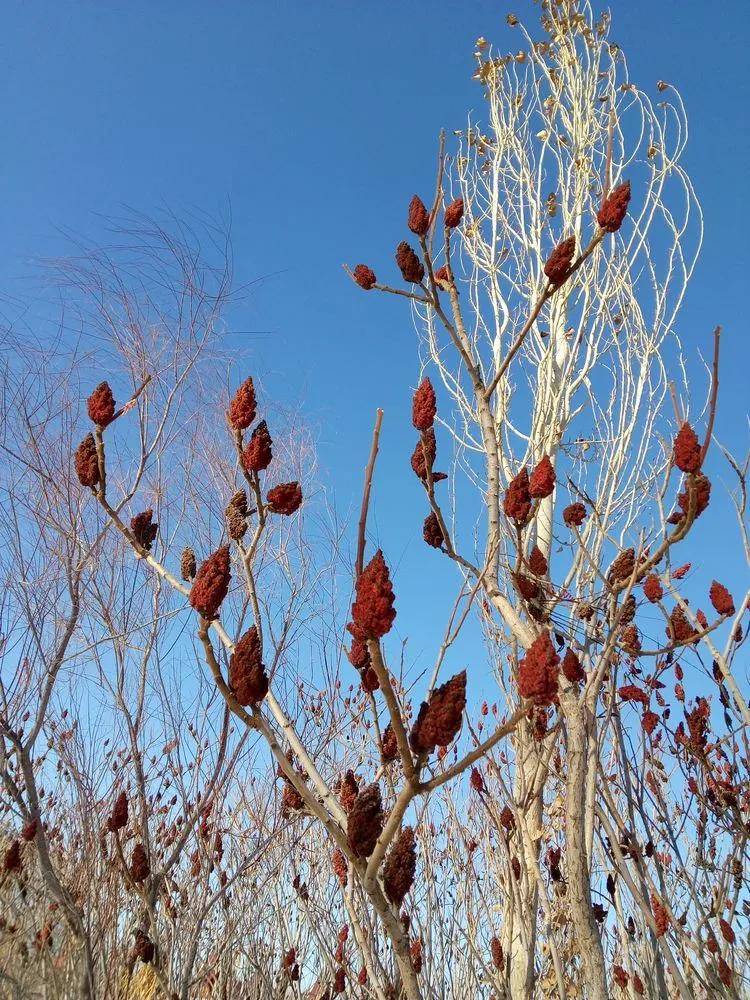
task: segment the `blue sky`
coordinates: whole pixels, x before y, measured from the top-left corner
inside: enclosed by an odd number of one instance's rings
[[[506,5],[484,0],[400,3],[288,2],[178,0],[56,3],[5,3],[0,20],[0,71],[2,75],[0,189],[0,291],[12,316],[12,298],[24,296],[34,259],[65,249],[57,230],[70,228],[96,239],[103,216],[118,214],[123,204],[148,212],[166,205],[178,214],[195,210],[224,215],[231,204],[237,280],[260,281],[231,317],[230,345],[265,377],[270,393],[301,404],[318,437],[322,479],[334,489],[343,514],[357,502],[375,407],[387,411],[373,521],[394,561],[415,550],[408,563],[424,568],[421,535],[424,502],[406,465],[412,444],[409,389],[418,374],[416,347],[407,311],[401,304],[363,295],[344,278],[341,262],[390,261],[413,191],[432,191],[437,132],[461,127],[469,110],[481,106],[479,86],[471,80],[473,41],[480,34],[507,50],[517,46],[505,23]],[[750,22],[747,3],[731,0],[712,7],[701,0],[613,0],[613,36],[627,52],[633,80],[650,89],[660,77],[680,87],[693,128],[686,161],[706,213],[706,246],[680,322],[690,346],[709,345],[711,328],[720,321],[726,328],[718,433],[742,451],[748,442],[742,426],[748,357],[746,324],[748,108],[750,97],[746,67]],[[416,589],[407,602],[417,633],[423,628],[424,599]],[[510,5],[531,24],[539,8],[525,0]],[[717,543],[735,549],[735,534],[717,531]]]

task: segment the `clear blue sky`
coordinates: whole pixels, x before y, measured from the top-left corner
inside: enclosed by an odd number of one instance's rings
[[[33,258],[61,251],[58,226],[96,237],[101,225],[95,213],[115,215],[124,203],[147,212],[165,204],[178,213],[196,208],[220,215],[231,204],[237,278],[246,281],[268,276],[230,318],[236,330],[266,333],[232,335],[238,351],[253,350],[253,366],[267,377],[269,391],[299,401],[318,432],[322,475],[335,489],[342,512],[357,500],[375,407],[384,406],[386,418],[375,510],[390,557],[425,572],[420,530],[425,504],[406,465],[412,441],[408,409],[418,363],[408,313],[399,303],[363,295],[341,273],[341,262],[390,262],[411,193],[432,190],[437,131],[462,127],[467,111],[480,105],[480,91],[471,79],[473,40],[481,34],[508,50],[517,44],[504,23],[508,8],[532,21],[539,8],[526,0],[507,5],[488,0],[357,3],[334,0],[96,2],[6,2],[0,17],[0,73],[2,77],[0,187],[0,295],[22,296]],[[686,161],[706,213],[706,246],[682,314],[681,330],[692,348],[720,321],[727,330],[718,432],[742,450],[747,370],[748,181],[750,93],[747,70],[750,18],[745,0],[708,4],[701,0],[612,0],[613,37],[626,49],[633,79],[648,89],[661,77],[680,87],[693,128]],[[412,594],[401,622],[410,633],[405,613],[419,615],[419,594]]]

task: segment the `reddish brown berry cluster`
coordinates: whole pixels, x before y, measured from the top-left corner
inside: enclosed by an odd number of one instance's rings
[[[641,724],[644,731],[650,736],[653,732],[658,724],[659,720],[658,714],[649,710],[644,712],[641,718]]]
[[[113,832],[125,828],[128,822],[129,805],[126,792],[123,789],[118,796],[115,802],[112,812],[107,820],[106,827],[109,832]]]
[[[635,552],[633,548],[629,548],[621,551],[611,564],[607,574],[607,579],[609,583],[615,583],[629,579],[632,575],[635,568]]]
[[[669,927],[670,921],[667,911],[661,900],[655,894],[651,894],[651,900],[652,912],[654,920],[656,937],[661,937],[665,935]]]
[[[702,461],[701,447],[696,434],[688,422],[684,422],[681,427],[674,441],[673,458],[676,466],[685,473],[697,473],[700,469]]]
[[[532,699],[536,705],[549,705],[556,699],[558,690],[558,668],[560,659],[556,652],[548,631],[543,631],[534,641],[519,664],[518,681],[519,694],[523,698]]]
[[[428,702],[423,702],[411,732],[410,740],[412,748],[417,754],[429,754],[436,748],[448,746],[460,731],[466,701],[466,671],[461,671],[433,691]]]
[[[649,696],[645,691],[635,684],[621,686],[618,691],[620,698],[624,701],[642,703],[646,708],[649,703]]]
[[[396,263],[400,271],[405,282],[417,284],[421,283],[424,278],[424,268],[414,251],[406,241],[402,241],[397,247],[396,252]]]
[[[207,558],[197,572],[189,597],[190,604],[204,619],[209,620],[216,618],[219,609],[228,592],[231,575],[229,547],[224,545]]]
[[[459,225],[463,217],[464,209],[464,203],[463,198],[458,197],[447,206],[444,213],[444,221],[445,227],[450,229],[455,228]]]
[[[493,964],[496,969],[500,971],[504,969],[504,957],[502,945],[499,939],[495,936],[493,936],[490,942],[490,951]]]
[[[356,776],[352,770],[347,770],[344,776],[340,781],[338,789],[339,800],[345,812],[349,813],[359,792],[359,785]]]
[[[445,539],[436,514],[432,511],[426,518],[423,525],[423,537],[425,542],[432,547],[438,549],[442,547]]]
[[[136,543],[144,550],[150,551],[158,532],[158,523],[152,521],[153,515],[153,510],[149,508],[143,512],[137,514],[131,519],[130,526],[133,537]]]
[[[21,835],[23,841],[28,842],[35,840],[38,828],[38,823],[36,819],[32,818],[23,826]]]
[[[631,624],[624,628],[620,635],[620,644],[625,651],[633,656],[637,656],[641,653],[642,645],[639,630],[635,624]]]
[[[663,588],[657,573],[652,573],[647,576],[643,583],[643,592],[648,601],[652,603],[656,603],[662,599],[663,595]]]
[[[576,239],[574,235],[557,245],[544,265],[544,272],[553,286],[558,286],[564,282],[569,275],[576,248]]]
[[[379,548],[357,580],[355,601],[352,606],[352,622],[350,629],[355,638],[366,639],[374,638],[378,639],[390,631],[396,616],[394,604],[394,593],[388,569],[381,550]]]
[[[577,502],[565,507],[563,511],[563,519],[566,526],[570,527],[574,526],[579,527],[583,524],[586,516],[586,510],[584,504]]]
[[[115,417],[115,400],[111,388],[107,382],[103,381],[96,388],[89,397],[87,401],[87,411],[90,419],[101,428],[108,426]]]
[[[416,195],[414,195],[409,205],[407,222],[410,230],[416,235],[422,237],[426,235],[430,226],[430,215],[421,199]]]
[[[354,269],[352,273],[355,281],[363,290],[371,290],[377,282],[375,272],[368,266],[364,264],[358,264]]]
[[[569,648],[566,652],[563,658],[561,668],[564,675],[569,682],[575,684],[582,683],[586,678],[585,672],[575,651]]]
[[[360,792],[355,799],[348,816],[347,837],[350,848],[357,857],[365,858],[371,855],[382,832],[384,823],[381,794],[377,783],[373,783]]]
[[[507,517],[515,522],[519,526],[525,524],[528,519],[531,509],[531,500],[528,470],[524,467],[511,481],[506,490],[504,500],[504,511]]]
[[[195,554],[191,547],[186,547],[181,554],[180,569],[182,579],[187,582],[193,580],[196,574],[196,570],[197,566]]]
[[[338,846],[333,852],[331,861],[333,870],[342,887],[346,885],[348,876],[348,864],[345,855]]]
[[[551,495],[554,489],[556,478],[554,468],[548,455],[544,455],[540,461],[533,470],[529,479],[529,494],[532,498],[539,499],[545,498]]]
[[[236,430],[245,430],[251,425],[256,416],[257,404],[253,381],[251,376],[241,384],[231,401],[227,414],[228,423]]]
[[[534,545],[528,557],[528,566],[532,573],[537,576],[542,576],[546,575],[548,568],[548,562],[544,555],[537,545]]]
[[[247,521],[248,510],[247,496],[243,488],[234,494],[225,510],[225,516],[228,534],[231,539],[237,541],[243,538],[248,526]]]
[[[405,897],[413,885],[416,868],[416,852],[414,831],[411,826],[405,826],[401,832],[391,850],[383,868],[383,881],[386,894],[388,898],[395,906],[400,907]]]
[[[613,233],[619,230],[625,218],[631,197],[631,189],[629,180],[614,188],[605,199],[597,214],[597,220],[601,228],[606,232]]]
[[[272,445],[272,440],[265,420],[262,420],[253,431],[250,440],[244,449],[242,459],[244,467],[247,471],[257,473],[268,468],[273,458]]]
[[[88,434],[81,442],[76,450],[74,458],[75,470],[81,485],[92,488],[100,482],[100,474],[95,440],[92,434]]]
[[[390,722],[382,733],[381,754],[381,759],[385,764],[396,759],[398,755],[398,745],[395,732]]]
[[[415,428],[421,432],[426,431],[433,426],[436,413],[436,395],[430,379],[425,377],[413,395],[412,406],[412,422]]]
[[[719,615],[723,615],[730,616],[735,614],[735,607],[733,599],[730,593],[726,587],[717,581],[713,581],[709,591],[709,598],[714,609]]]
[[[140,929],[135,930],[135,941],[133,949],[133,954],[136,959],[140,959],[145,964],[149,964],[153,962],[155,952],[155,948],[153,943],[146,933]]]
[[[696,634],[685,613],[679,605],[675,605],[671,613],[666,628],[667,637],[673,642],[683,644],[691,642],[694,638]]]
[[[275,513],[290,516],[298,510],[302,502],[302,493],[300,484],[296,481],[277,485],[267,492],[267,502],[269,510]]]
[[[3,864],[3,871],[8,872],[21,871],[23,867],[23,861],[20,842],[15,838],[7,848],[4,855]]]
[[[130,875],[135,883],[140,883],[146,880],[150,873],[150,867],[147,855],[144,847],[139,841],[135,846],[131,855],[130,870]]]
[[[236,644],[229,663],[229,684],[239,703],[244,706],[257,704],[265,698],[269,688],[269,681],[262,659],[260,639],[257,628],[253,625],[243,635]]]

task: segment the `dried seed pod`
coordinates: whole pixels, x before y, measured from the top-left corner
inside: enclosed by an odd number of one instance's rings
[[[629,180],[614,188],[605,199],[597,214],[597,220],[601,228],[606,232],[613,233],[619,230],[626,215],[631,196],[631,189]]]
[[[102,381],[87,399],[87,409],[90,420],[101,428],[108,426],[114,418],[116,405],[113,394],[108,382]]]
[[[430,215],[421,199],[416,195],[414,195],[409,205],[408,214],[408,226],[411,231],[420,237],[426,235],[430,227]]]
[[[551,704],[557,696],[558,688],[558,670],[560,659],[555,650],[549,632],[545,630],[533,642],[519,664],[518,679],[518,689],[522,698],[532,699],[537,706]]]
[[[405,826],[394,844],[383,867],[383,881],[385,892],[388,898],[395,906],[400,907],[405,897],[413,885],[416,868],[416,852],[414,831],[411,826]]]
[[[242,489],[234,494],[225,510],[225,516],[229,537],[233,540],[238,541],[243,537],[247,530],[247,516],[248,510],[246,490]]]
[[[445,291],[449,291],[453,284],[453,278],[448,265],[442,265],[441,267],[434,271],[433,275],[435,283],[438,287]]]
[[[129,805],[126,791],[121,791],[116,800],[111,814],[107,820],[106,827],[109,832],[113,832],[125,828],[128,822]]]
[[[151,549],[158,532],[158,522],[152,522],[153,514],[153,510],[150,508],[137,514],[131,519],[130,526],[134,539],[139,546],[148,552]]]
[[[659,718],[658,714],[650,710],[646,710],[641,717],[641,724],[644,731],[650,736],[653,732],[659,722]]]
[[[665,935],[669,927],[670,921],[667,911],[662,902],[653,892],[651,895],[651,902],[652,912],[655,924],[655,934],[657,938]]]
[[[504,502],[504,511],[507,517],[521,525],[527,521],[531,510],[531,496],[529,490],[529,477],[528,470],[524,467],[510,482],[505,493]]]
[[[720,931],[725,941],[730,945],[734,945],[736,941],[736,936],[734,931],[728,922],[724,918],[720,918],[719,923]]]
[[[338,791],[339,799],[344,810],[348,814],[352,807],[359,791],[359,785],[356,776],[352,770],[347,770],[339,785]]]
[[[304,800],[298,791],[292,784],[285,780],[282,792],[282,814],[287,815],[292,812],[300,812],[304,807]]]
[[[533,498],[545,498],[551,495],[554,489],[556,477],[554,468],[548,455],[544,455],[532,472],[529,478],[529,495]]]
[[[196,576],[196,557],[194,552],[191,547],[186,547],[182,552],[180,565],[181,577],[185,582],[189,582]]]
[[[147,855],[144,847],[139,841],[135,846],[131,855],[130,874],[134,882],[140,883],[146,880],[150,873],[150,868]]]
[[[447,206],[444,213],[444,223],[447,228],[456,228],[460,223],[462,219],[464,211],[464,203],[463,198],[458,197]]]
[[[552,285],[557,286],[561,285],[569,275],[576,249],[576,239],[574,235],[558,244],[544,265],[544,272]]]
[[[704,475],[699,473],[694,476],[692,480],[695,494],[695,518],[701,515],[707,508],[709,504],[711,489],[711,484],[709,479]],[[689,488],[678,494],[677,499],[678,504],[684,515],[688,515],[690,498]],[[683,519],[677,514],[676,523],[679,523]],[[670,517],[670,523],[673,523]]]
[[[562,661],[561,669],[563,674],[570,683],[577,684],[585,681],[586,675],[579,658],[575,651],[569,647]]]
[[[719,615],[726,616],[731,616],[735,614],[735,606],[732,596],[726,587],[714,580],[711,585],[709,592],[709,598],[714,609]]]
[[[273,459],[272,440],[265,420],[262,420],[254,429],[250,439],[244,450],[242,458],[244,468],[249,472],[258,472],[266,470]]]
[[[436,395],[430,379],[425,377],[414,393],[412,403],[412,422],[414,427],[421,432],[426,431],[433,426],[436,413]]]
[[[189,597],[190,604],[204,619],[211,620],[217,617],[218,611],[227,594],[231,577],[229,547],[223,545],[204,561],[197,573]]]
[[[621,606],[620,611],[619,624],[622,626],[629,625],[634,619],[636,612],[636,602],[635,597],[631,592]]]
[[[621,551],[611,564],[607,574],[607,580],[611,584],[627,580],[631,577],[635,568],[635,552],[632,547]]]
[[[470,776],[470,785],[473,790],[479,793],[483,793],[485,790],[485,786],[482,774],[478,767],[474,767],[471,771]]]
[[[425,542],[433,548],[440,549],[444,542],[444,536],[437,517],[435,513],[431,512],[426,518],[423,525],[423,537]]]
[[[638,656],[642,650],[640,635],[639,631],[636,625],[632,624],[623,629],[620,636],[620,645],[625,651],[633,656]]]
[[[564,508],[563,513],[563,519],[566,526],[570,527],[574,526],[579,527],[583,524],[586,516],[586,509],[582,503],[576,502]]]
[[[423,483],[427,483],[427,470],[431,470],[433,483],[446,479],[446,474],[432,471],[436,456],[436,441],[434,428],[431,427],[421,433],[411,457],[411,467],[415,474]]]
[[[396,615],[394,604],[394,593],[388,569],[381,550],[379,548],[357,580],[355,601],[352,606],[352,617],[355,637],[363,639],[380,638],[390,631]]]
[[[350,848],[357,857],[365,858],[371,855],[382,832],[384,823],[381,794],[377,783],[373,783],[358,794],[348,815],[347,836]]]
[[[92,488],[100,482],[100,474],[95,440],[93,435],[89,434],[80,443],[75,453],[74,460],[76,473],[81,485]]]
[[[367,693],[372,693],[380,688],[380,682],[376,672],[371,666],[361,672],[361,682],[362,690]]]
[[[542,591],[539,582],[522,574],[514,574],[513,579],[521,596],[527,601],[535,601],[542,597]]]
[[[490,950],[493,964],[496,969],[500,971],[504,970],[504,957],[502,945],[499,939],[495,936],[493,936],[490,942]]]
[[[237,642],[229,661],[229,684],[239,703],[244,706],[257,704],[265,698],[269,688],[269,681],[262,659],[260,639],[256,626],[251,626]]]
[[[298,510],[302,502],[302,493],[300,483],[296,482],[282,483],[272,488],[267,494],[267,501],[269,509],[275,513],[290,516]]]
[[[135,942],[133,950],[134,957],[141,960],[145,964],[149,964],[153,961],[155,950],[153,943],[146,933],[139,929],[135,930]]]
[[[697,473],[700,469],[702,461],[701,447],[696,434],[688,422],[684,422],[681,427],[674,441],[673,456],[675,465],[682,471],[686,473]]]
[[[732,986],[733,973],[731,968],[723,957],[719,956],[717,963],[717,973],[719,978],[723,985],[730,989]]]
[[[410,741],[413,750],[418,754],[431,753],[435,748],[448,746],[456,736],[461,728],[463,715],[466,703],[466,671],[461,671],[433,691],[428,702],[423,703],[411,732]]]
[[[346,885],[348,877],[348,863],[346,858],[342,851],[338,847],[334,849],[332,856],[332,866],[334,873],[337,877],[342,887]]]
[[[375,272],[368,266],[364,264],[358,264],[354,269],[352,274],[355,281],[363,290],[371,290],[377,282]]]
[[[347,652],[350,663],[360,672],[367,670],[371,664],[371,660],[369,650],[365,640],[354,637],[352,643],[351,648]]]
[[[671,613],[669,621],[666,627],[666,632],[667,636],[672,642],[682,644],[689,643],[694,638],[696,634],[685,613],[679,605],[675,605]]]
[[[414,251],[407,242],[403,241],[398,245],[396,252],[396,262],[399,269],[405,282],[417,284],[421,283],[424,278],[425,271],[422,264]]]
[[[253,381],[251,376],[240,385],[231,401],[227,414],[228,423],[236,430],[246,430],[255,420],[257,404]]]

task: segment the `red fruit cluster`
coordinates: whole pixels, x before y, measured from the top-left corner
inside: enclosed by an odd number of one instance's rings
[[[641,724],[644,731],[650,736],[653,732],[659,722],[659,718],[658,714],[649,710],[644,712],[641,718]]]
[[[365,858],[371,855],[382,832],[384,823],[381,794],[377,783],[373,783],[360,792],[355,799],[348,816],[347,833],[348,843],[352,851],[357,857]]]
[[[390,722],[382,734],[381,759],[385,764],[396,759],[398,755],[398,745],[395,733]]]
[[[548,455],[544,455],[532,472],[529,481],[529,493],[532,498],[545,498],[551,495],[554,489],[556,477],[554,468]]]
[[[652,603],[657,603],[663,596],[663,587],[657,574],[653,573],[647,576],[643,583],[643,592],[648,601]]]
[[[471,769],[470,778],[470,785],[473,790],[479,793],[485,792],[485,785],[481,771],[476,767]]]
[[[411,457],[411,467],[415,474],[423,483],[427,483],[427,474],[428,468],[432,474],[433,484],[447,478],[445,473],[432,472],[436,456],[436,441],[434,428],[430,427],[429,429],[421,433]]]
[[[639,630],[636,625],[632,624],[622,630],[620,637],[620,644],[625,651],[633,656],[638,656],[642,648]]]
[[[502,945],[499,939],[494,935],[490,942],[490,949],[493,965],[498,970],[503,970],[504,966],[504,957]]]
[[[735,606],[732,596],[726,587],[717,581],[713,581],[709,591],[709,596],[711,603],[717,614],[730,616],[735,614]]]
[[[436,514],[432,511],[426,518],[423,525],[423,537],[425,542],[433,548],[440,549],[444,542],[444,537]]]
[[[389,631],[397,614],[394,605],[394,593],[388,569],[381,550],[379,548],[363,571],[356,583],[355,600],[352,606],[352,631],[356,638],[365,639],[373,638],[379,639]]]
[[[430,226],[430,215],[421,199],[416,195],[414,195],[409,205],[407,222],[410,230],[415,234],[421,237],[425,235],[428,231]]]
[[[731,945],[735,944],[736,936],[734,931],[728,922],[724,919],[720,917],[719,924],[721,933],[727,943]]]
[[[5,851],[3,862],[3,871],[8,872],[21,871],[23,867],[23,861],[21,851],[20,842],[15,838]]]
[[[153,943],[146,933],[140,929],[135,930],[135,941],[133,950],[133,954],[136,959],[140,959],[144,964],[148,964],[152,963],[155,952],[155,948]]]
[[[575,684],[582,683],[586,678],[586,674],[582,666],[579,658],[575,651],[569,648],[566,652],[563,658],[561,668],[563,674],[569,682]]]
[[[628,580],[632,575],[635,568],[635,552],[632,547],[621,551],[611,564],[607,574],[607,579],[609,583],[616,583],[620,581]]]
[[[733,974],[731,968],[723,957],[719,957],[717,963],[717,972],[720,980],[724,986],[731,989]]]
[[[462,219],[464,211],[464,203],[463,198],[458,197],[447,206],[444,213],[444,223],[447,228],[456,228],[460,223]]]
[[[665,935],[669,927],[670,921],[668,913],[661,900],[655,894],[651,894],[651,900],[652,912],[655,924],[655,932],[657,938]]]
[[[364,290],[371,290],[375,285],[377,280],[374,271],[368,266],[364,264],[358,264],[353,271],[353,277],[356,283]]]
[[[89,433],[81,442],[76,450],[74,458],[75,470],[81,485],[92,488],[100,482],[100,475],[95,441],[93,435]]]
[[[128,822],[129,805],[127,795],[125,791],[121,791],[116,800],[111,814],[107,820],[106,827],[109,832],[113,832],[125,828]]]
[[[695,636],[695,631],[689,621],[684,611],[679,605],[675,605],[666,628],[667,637],[673,642],[682,644],[690,642]]]
[[[350,648],[347,654],[350,662],[354,668],[361,672],[369,668],[371,664],[371,660],[368,648],[365,640],[354,637]]]
[[[626,215],[631,196],[630,181],[625,181],[613,190],[607,196],[597,214],[597,220],[601,228],[606,232],[613,233],[619,230]]]
[[[576,239],[574,235],[557,245],[544,265],[544,273],[553,285],[557,286],[563,283],[568,277],[575,253],[576,247]]]
[[[434,279],[436,284],[445,291],[449,291],[453,283],[453,278],[450,269],[448,265],[442,265],[441,267],[434,271]]]
[[[631,684],[620,687],[618,693],[620,697],[623,701],[638,702],[647,707],[649,703],[649,697],[647,693],[636,685]]]
[[[563,519],[566,526],[570,527],[574,526],[579,527],[583,524],[586,516],[586,509],[582,503],[577,502],[565,507],[563,511]]]
[[[243,537],[248,528],[247,519],[248,512],[247,497],[245,490],[241,489],[233,495],[225,511],[225,516],[229,537],[233,540],[238,541]]]
[[[422,282],[425,273],[424,268],[414,251],[407,242],[403,241],[396,247],[396,263],[400,271],[405,282],[418,284]]]
[[[236,644],[229,663],[229,684],[240,704],[244,706],[259,704],[268,693],[269,681],[262,659],[260,639],[256,626],[252,626],[243,635]]]
[[[230,403],[227,413],[228,423],[236,430],[243,430],[248,428],[255,419],[257,405],[253,381],[251,376],[241,384]]]
[[[191,581],[196,576],[196,559],[194,551],[190,547],[186,547],[183,551],[181,555],[180,567],[181,577],[185,582]]]
[[[430,379],[425,377],[413,395],[412,408],[412,422],[414,427],[421,432],[426,431],[433,426],[436,410],[436,395]]]
[[[701,447],[696,434],[688,422],[684,422],[681,427],[674,441],[673,454],[674,463],[680,470],[686,473],[697,473],[700,469],[702,460]]]
[[[134,882],[140,883],[146,880],[150,873],[150,868],[147,855],[144,847],[140,842],[135,845],[131,857],[130,874]]]
[[[537,545],[534,545],[528,558],[528,566],[532,573],[537,576],[542,576],[546,575],[548,568],[548,564],[547,560]]]
[[[347,770],[339,785],[338,792],[340,802],[345,812],[349,813],[353,805],[359,790],[359,785],[356,776],[352,770]]]
[[[277,485],[267,492],[267,498],[268,507],[273,513],[289,516],[295,513],[302,504],[302,493],[300,484],[295,481]]]
[[[26,842],[32,842],[36,837],[38,827],[38,823],[36,819],[31,819],[22,827],[22,840]]]
[[[558,670],[560,659],[556,652],[548,631],[544,631],[534,641],[519,664],[518,683],[519,694],[523,698],[532,699],[537,706],[551,704],[557,696],[558,688]]]
[[[466,671],[461,671],[433,691],[428,702],[423,702],[411,732],[410,741],[413,750],[419,754],[430,754],[435,748],[448,746],[459,732],[466,703]]]
[[[506,490],[504,500],[504,511],[507,517],[520,525],[524,524],[528,519],[531,509],[531,496],[528,470],[524,467],[511,481]]]
[[[137,514],[131,519],[130,526],[133,536],[137,544],[146,551],[150,551],[154,541],[158,532],[158,523],[152,522],[153,514],[152,508]]]
[[[272,440],[265,420],[262,420],[253,431],[251,437],[244,450],[242,458],[244,468],[249,472],[259,472],[267,469],[271,462],[273,456],[272,449]]]
[[[217,550],[204,561],[197,573],[189,597],[189,601],[192,607],[206,620],[211,620],[217,617],[218,611],[227,594],[231,577],[229,546],[223,546]]]
[[[542,589],[537,581],[522,574],[515,574],[514,581],[520,594],[527,601],[534,601],[538,599],[542,596]]]
[[[347,860],[343,852],[337,846],[333,852],[331,861],[333,870],[342,887],[346,885],[348,876],[348,865]]]
[[[108,383],[104,381],[98,385],[87,400],[87,409],[90,419],[101,428],[108,426],[115,417],[115,400],[111,389]]]
[[[388,898],[395,906],[400,907],[405,897],[413,885],[416,867],[416,852],[414,831],[411,826],[405,826],[391,849],[383,868],[383,881],[386,894]]]
[[[627,988],[629,981],[629,975],[623,967],[619,965],[613,965],[613,977],[617,985],[623,990]]]

